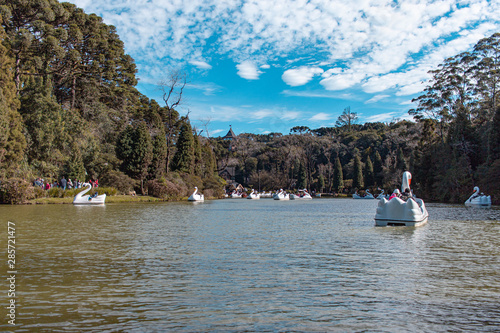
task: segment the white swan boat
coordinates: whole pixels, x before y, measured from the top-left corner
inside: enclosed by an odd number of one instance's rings
[[[242,193],[236,192],[238,191],[233,191],[233,193],[231,193],[230,197],[233,198],[242,198]]]
[[[380,190],[382,191],[377,197],[376,199],[380,199],[379,200],[383,198],[389,199],[388,198],[389,196],[385,194],[384,195],[385,191],[384,189]]]
[[[290,199],[289,194],[287,194],[282,190],[284,189],[280,189],[278,192],[273,195],[273,199],[276,200],[288,200]]]
[[[188,201],[198,201],[196,202],[204,201],[204,195],[200,193],[198,193],[198,189],[199,188],[195,187],[195,191],[192,194],[188,199]]]
[[[491,207],[491,196],[487,196],[482,193],[479,193],[479,187],[475,186],[477,187],[474,187],[474,192],[465,202],[465,206],[470,207]]]
[[[260,197],[261,195],[257,193],[256,194],[254,189],[252,189],[252,191],[247,197],[247,199],[260,199]]]
[[[390,200],[383,198],[379,201],[375,217],[375,226],[419,226],[425,224],[428,220],[428,213],[422,200],[412,196],[405,201],[398,197],[395,197]],[[410,172],[407,171],[403,173],[402,192],[404,193],[406,189],[410,190],[411,176]]]
[[[269,192],[264,192],[260,193],[260,198],[273,198],[273,194],[270,190]]]
[[[363,196],[359,195],[356,190],[352,197],[355,199],[374,199],[374,196],[370,193],[369,189],[366,189],[365,191],[367,194]]]
[[[308,192],[306,189],[302,189],[304,190],[300,190],[298,191],[303,193],[297,194],[290,194],[289,198],[292,200],[312,199],[312,197]]]
[[[92,185],[89,183],[85,183],[82,185],[87,187],[88,188],[80,192],[74,197],[73,204],[81,204],[90,205],[88,204],[96,205],[100,205],[105,204],[106,195],[107,194],[97,195],[97,191],[94,195],[83,195],[88,192],[92,189]]]

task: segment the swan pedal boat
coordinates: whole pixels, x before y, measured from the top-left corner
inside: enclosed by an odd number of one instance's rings
[[[373,195],[370,193],[369,189],[366,189],[365,192],[368,193],[364,196],[360,196],[357,192],[357,191],[352,195],[353,199],[375,199]]]
[[[198,193],[198,189],[199,188],[195,187],[195,191],[192,194],[188,199],[188,201],[191,201],[200,202],[204,201],[204,195],[200,193]]]
[[[405,201],[396,196],[390,200],[384,198],[380,199],[376,210],[375,221],[375,226],[407,226],[416,227],[427,223],[428,219],[428,213],[425,207],[424,201],[418,198],[415,198],[413,195]],[[406,170],[403,174],[403,180],[401,190],[401,192],[405,192],[406,189],[410,190],[411,177],[411,173]]]
[[[290,194],[289,198],[291,199],[289,200],[299,200],[308,199],[312,199],[312,196],[308,193],[306,189],[302,190],[299,190],[299,192],[303,192],[303,194],[298,194],[300,195],[294,194]]]
[[[474,192],[465,202],[465,206],[468,207],[491,207],[491,196],[487,196],[483,194],[484,193],[479,194],[479,187],[475,186],[477,187],[474,187]]]
[[[260,199],[261,195],[257,193],[256,194],[254,189],[252,189],[252,191],[247,197],[247,199]]]
[[[106,194],[98,195],[97,196],[85,195],[84,194],[88,192],[92,189],[92,185],[89,183],[85,183],[82,185],[87,187],[88,188],[80,192],[74,197],[73,204],[84,205],[103,205],[105,204]]]
[[[273,197],[274,200],[289,200],[290,198],[289,194],[286,194],[281,188],[280,191],[274,194]]]

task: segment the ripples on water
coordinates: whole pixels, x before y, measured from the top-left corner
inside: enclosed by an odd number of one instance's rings
[[[500,211],[496,209],[467,209],[460,205],[428,204],[429,224],[416,228],[396,227],[374,228],[375,200],[317,199],[310,201],[289,201],[229,199],[202,203],[107,204],[104,208],[66,205],[16,206],[0,206],[2,227],[1,247],[6,248],[6,220],[15,221],[17,229],[18,301],[17,332],[54,331],[144,332],[151,331],[326,331],[415,332],[500,331],[500,259]],[[0,330],[10,330],[4,315]]]

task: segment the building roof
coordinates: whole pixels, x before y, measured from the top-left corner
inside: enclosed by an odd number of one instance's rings
[[[236,139],[237,137],[234,132],[233,133],[231,126],[230,129],[227,134],[222,138],[225,139]]]

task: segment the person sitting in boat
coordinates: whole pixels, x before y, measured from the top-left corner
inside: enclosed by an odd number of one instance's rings
[[[89,196],[88,200],[90,201],[94,198],[98,196],[98,194],[96,191],[95,193],[90,196]]]
[[[392,194],[389,198],[388,200],[390,200],[396,197],[400,197],[400,193],[399,189],[395,189]]]
[[[405,201],[406,201],[413,196],[409,188],[406,188],[404,192],[402,193],[401,194],[400,198]]]

